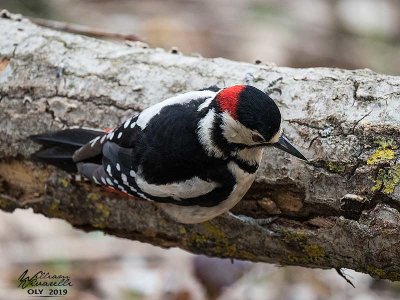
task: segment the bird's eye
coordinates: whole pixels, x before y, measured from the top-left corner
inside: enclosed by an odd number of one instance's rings
[[[252,136],[252,140],[257,143],[265,142],[264,141],[264,140],[261,136],[254,134]]]

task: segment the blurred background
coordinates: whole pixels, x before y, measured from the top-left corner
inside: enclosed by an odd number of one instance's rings
[[[224,57],[240,61],[253,62],[258,59],[267,62],[273,62],[280,66],[301,67],[324,66],[346,68],[369,68],[377,72],[396,75],[400,74],[400,0],[144,0],[140,1],[116,0],[56,0],[0,0],[0,6],[26,15],[88,25],[93,27],[126,34],[135,34],[154,47],[170,48],[176,46],[185,54],[198,53],[206,57]]]
[[[0,0],[0,8],[33,17],[86,25],[99,30],[136,35],[151,46],[169,49],[176,47],[186,55],[196,53],[206,57],[222,57],[251,63],[258,60],[288,67],[312,67],[369,68],[377,72],[395,75],[400,75],[400,0],[179,0],[145,0],[141,1],[115,0],[34,0]],[[46,218],[31,211],[18,210],[11,215],[0,211],[0,299],[24,299],[27,295],[16,289],[16,280],[25,269],[55,273],[71,276],[73,285],[66,299],[173,299],[181,300],[202,299],[249,299],[272,300],[357,299],[400,299],[400,284],[373,279],[367,275],[346,271],[355,285],[355,290],[332,270],[314,270],[295,267],[281,267],[265,264],[207,258],[193,255],[178,249],[165,250],[145,244],[106,236],[99,232],[86,234],[74,229],[64,221]]]

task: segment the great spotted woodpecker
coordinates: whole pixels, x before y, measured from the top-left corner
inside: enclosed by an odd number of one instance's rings
[[[179,223],[199,223],[213,218],[228,211],[240,201],[253,182],[262,157],[263,150],[269,146],[273,146],[304,160],[304,156],[292,146],[282,132],[280,111],[272,99],[257,88],[246,85],[236,85],[221,89],[216,87],[185,93],[171,98],[147,108],[138,115],[127,120],[120,126],[109,132],[80,129],[70,129],[31,137],[45,147],[33,156],[70,171],[75,167],[78,172],[95,183],[155,202]]]

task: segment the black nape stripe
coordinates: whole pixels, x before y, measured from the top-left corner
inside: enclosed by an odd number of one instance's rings
[[[246,172],[250,174],[252,174],[256,172],[258,168],[258,164],[254,165],[252,165],[240,159],[236,158],[232,158],[232,162],[233,161],[237,164],[239,168]]]

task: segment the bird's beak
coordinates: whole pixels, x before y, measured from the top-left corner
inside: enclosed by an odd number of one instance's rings
[[[288,153],[301,159],[307,161],[307,159],[290,143],[286,136],[282,134],[277,143],[272,144],[272,146],[273,146]]]

